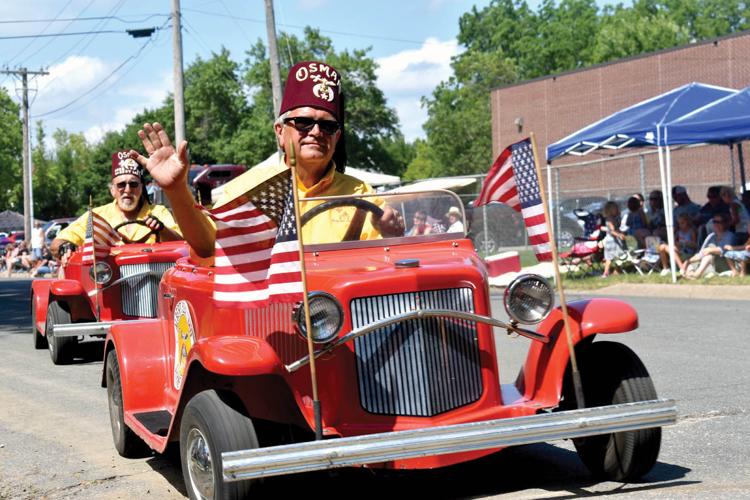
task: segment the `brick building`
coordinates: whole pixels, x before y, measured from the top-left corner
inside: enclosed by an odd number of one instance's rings
[[[536,79],[495,89],[491,93],[493,148],[495,156],[509,144],[527,136],[531,132],[535,133],[540,156],[544,157],[547,146],[594,122],[619,110],[693,81],[737,89],[750,85],[750,30],[740,33],[708,41],[656,52],[588,68]],[[622,197],[634,192],[660,189],[658,158],[654,148],[625,150],[615,153],[605,150],[582,157],[565,156],[553,161],[553,191],[558,184],[561,199],[597,195],[610,197]],[[694,201],[704,203],[706,186],[721,184],[741,186],[736,147],[731,153],[727,146],[702,146],[685,148],[672,152],[673,184],[685,185]],[[625,154],[626,158],[573,167],[569,164]],[[745,146],[745,158],[750,153]]]

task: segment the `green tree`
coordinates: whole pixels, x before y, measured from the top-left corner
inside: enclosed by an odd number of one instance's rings
[[[22,123],[19,116],[19,106],[13,102],[4,88],[0,88],[0,121],[3,125],[3,132],[0,136],[0,176],[4,181],[0,189],[0,211],[8,209],[21,210],[23,203],[23,192],[21,180],[22,176],[22,151],[23,147],[22,128]]]

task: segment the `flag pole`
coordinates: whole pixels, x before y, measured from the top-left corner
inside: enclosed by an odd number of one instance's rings
[[[99,291],[97,275],[96,256],[96,249],[94,231],[93,208],[92,195],[89,196],[89,220],[91,231],[92,259],[94,283],[96,308],[96,316],[97,322],[100,321],[100,310]]]
[[[291,171],[292,187],[297,235],[299,244],[299,257],[305,318],[307,344],[310,363],[310,372],[312,389],[315,433],[316,440],[322,440],[322,421],[321,406],[318,393],[316,363],[314,353],[314,348],[312,339],[309,303],[308,299],[303,239],[302,235],[300,218],[299,199],[297,187],[296,162],[296,155],[293,143],[290,139],[288,146],[289,164]]]
[[[571,362],[572,376],[577,406],[579,408],[585,408],[585,403],[580,374],[578,369],[577,360],[573,343],[566,300],[559,270],[557,248],[556,240],[551,223],[550,214],[545,191],[543,185],[540,165],[538,157],[534,133],[532,132],[530,137],[536,172],[538,177],[538,183],[546,220],[547,229],[549,234],[555,277],[560,298],[564,325]]]

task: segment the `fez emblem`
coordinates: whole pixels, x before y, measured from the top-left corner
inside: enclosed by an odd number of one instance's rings
[[[337,86],[336,82],[327,79],[318,75],[313,75],[312,80],[317,83],[313,87],[313,94],[317,97],[326,101],[329,102],[333,101],[334,97],[334,91],[332,87]]]

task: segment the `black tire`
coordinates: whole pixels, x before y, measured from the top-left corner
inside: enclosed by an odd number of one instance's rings
[[[221,456],[223,452],[257,448],[258,441],[252,421],[223,401],[215,390],[206,390],[193,397],[187,405],[182,416],[180,431],[180,453],[185,486],[190,499],[238,499],[248,497],[254,481],[224,482],[222,475],[222,461]]]
[[[37,323],[37,319],[35,301],[35,297],[32,293],[31,306],[31,322],[32,332],[34,344],[35,349],[44,349],[48,348],[47,338],[39,332],[36,323]]]
[[[596,342],[585,346],[578,354],[578,359],[586,406],[593,407],[657,399],[657,394],[648,372],[638,356],[630,349],[623,344],[612,342]],[[649,472],[656,462],[660,450],[661,428],[646,429],[575,439],[573,441],[580,458],[591,472],[599,477],[614,481],[625,482],[636,480]],[[568,386],[569,391],[568,395],[573,401],[572,387]]]
[[[51,302],[48,307],[45,329],[45,334],[52,362],[56,365],[67,364],[72,361],[74,352],[78,343],[77,337],[62,337],[56,338],[53,333],[53,325],[67,324],[71,323],[71,314],[66,310],[57,302]]]
[[[124,422],[124,416],[121,379],[116,350],[111,350],[106,357],[106,366],[105,371],[110,421],[114,445],[119,454],[126,458],[139,458],[148,456],[151,452],[146,443],[135,434]]]

